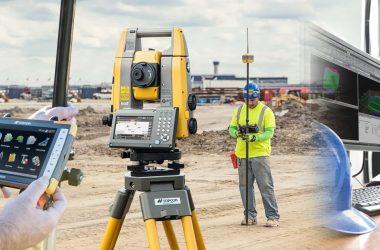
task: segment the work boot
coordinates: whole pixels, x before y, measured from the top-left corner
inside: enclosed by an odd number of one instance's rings
[[[257,224],[257,220],[256,217],[248,217],[248,225],[255,225]],[[244,218],[241,222],[241,225],[246,225],[246,221],[245,216]]]
[[[265,226],[268,227],[278,227],[279,225],[279,219],[273,218],[269,218],[266,223]]]

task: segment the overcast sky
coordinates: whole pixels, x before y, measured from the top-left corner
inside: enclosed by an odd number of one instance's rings
[[[299,20],[306,19],[311,20],[356,46],[360,47],[361,0],[210,0],[77,0],[76,7],[71,65],[71,84],[97,84],[111,81],[114,56],[120,34],[126,27],[157,28],[169,28],[173,26],[183,27],[189,50],[192,74],[211,74],[213,70],[212,61],[216,60],[220,61],[219,74],[245,75],[245,67],[241,62],[241,56],[246,49],[245,30],[248,26],[250,30],[250,50],[254,53],[256,61],[252,68],[251,75],[258,76],[288,76],[291,84],[301,82],[299,71],[302,66],[300,58],[300,27]],[[52,84],[54,76],[55,60],[60,0],[0,0],[0,84],[23,84],[32,85]]]

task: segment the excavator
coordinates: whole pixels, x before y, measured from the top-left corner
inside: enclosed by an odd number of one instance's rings
[[[295,103],[305,104],[307,102],[302,98],[301,94],[301,90],[289,90],[285,93],[287,94],[279,94],[279,96],[275,97],[274,98],[275,103],[274,107],[277,109],[283,109],[287,107],[287,105]]]

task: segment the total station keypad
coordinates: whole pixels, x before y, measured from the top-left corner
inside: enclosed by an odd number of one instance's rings
[[[158,119],[157,134],[158,137],[164,142],[165,142],[169,141],[170,137],[170,131],[172,124],[172,112],[168,111],[160,111],[160,115]]]

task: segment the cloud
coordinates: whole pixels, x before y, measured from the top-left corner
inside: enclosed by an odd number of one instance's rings
[[[263,2],[262,0],[260,4],[252,4],[252,9],[249,14],[254,18],[273,19],[300,19],[309,18],[314,16],[313,8],[309,1],[303,0],[294,0],[290,5],[289,1],[277,0],[270,0]]]
[[[286,0],[173,0],[115,0],[111,2],[104,0],[77,0],[76,7],[71,66],[71,79],[82,79],[82,84],[87,83],[97,84],[112,79],[112,70],[115,53],[120,33],[128,27],[153,28],[170,28],[177,25],[183,28],[189,49],[192,73],[213,73],[212,61],[217,60],[221,61],[219,73],[245,75],[245,67],[241,62],[241,56],[245,51],[245,26],[250,28],[251,48],[256,57],[256,61],[252,68],[252,75],[257,76],[289,76],[290,82],[300,82],[299,70],[300,66],[299,57],[300,52],[298,19],[312,19],[327,28],[342,34],[350,41],[358,39],[360,10],[360,5],[356,1],[330,0],[295,0],[290,3]],[[55,58],[59,16],[60,1],[42,0],[37,1],[27,0],[14,0],[10,1],[0,1],[0,82],[8,77],[15,82],[23,83],[27,77],[34,79],[47,79],[54,76]],[[151,46],[155,46],[159,43],[153,42]],[[29,84],[41,84],[41,81]]]

